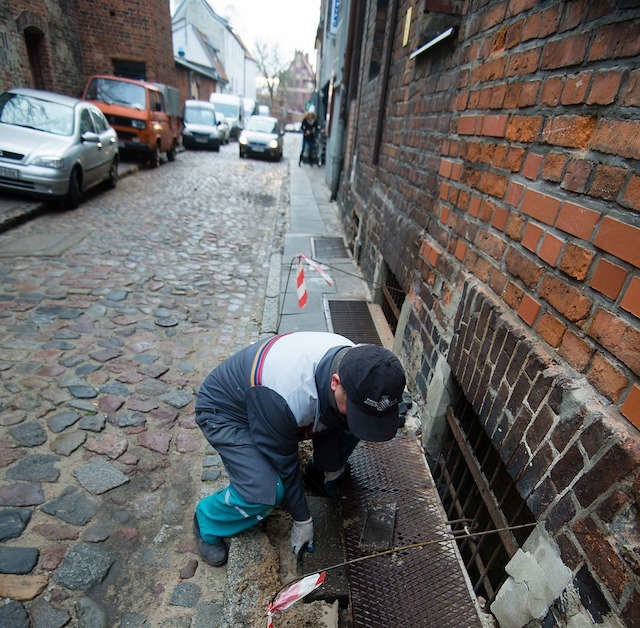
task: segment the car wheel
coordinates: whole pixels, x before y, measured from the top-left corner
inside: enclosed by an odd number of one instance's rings
[[[176,157],[176,147],[175,142],[167,152],[167,158],[169,162],[171,162],[175,161]]]
[[[109,175],[107,180],[107,184],[109,188],[115,188],[117,184],[118,178],[118,159],[116,156],[111,163],[109,171]]]
[[[160,153],[159,146],[157,143],[152,150],[149,159],[149,166],[152,168],[157,168],[160,164]]]
[[[219,143],[215,145],[214,150],[215,152],[219,152],[220,150],[220,145]]]
[[[77,208],[80,202],[82,193],[81,188],[81,174],[80,170],[77,166],[71,172],[67,194],[64,200],[64,206],[68,209],[72,209]]]

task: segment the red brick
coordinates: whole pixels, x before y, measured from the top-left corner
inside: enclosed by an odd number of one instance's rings
[[[551,152],[545,157],[542,172],[542,178],[548,181],[560,182],[562,179],[564,168],[568,160],[567,154],[559,153],[555,153]]]
[[[467,115],[465,116],[461,116],[458,122],[458,134],[463,135],[474,135],[481,122],[481,117],[474,115]]]
[[[529,222],[526,226],[522,238],[522,245],[529,250],[537,254],[538,245],[543,233],[543,229],[536,225],[535,223]]]
[[[457,259],[461,261],[464,260],[465,255],[467,248],[467,246],[465,242],[459,239],[456,245],[454,254]]]
[[[588,334],[615,357],[631,369],[636,375],[640,375],[640,331],[613,314],[602,309],[598,309],[588,330]]]
[[[541,308],[540,304],[527,294],[524,294],[517,312],[521,319],[531,327],[532,327]]]
[[[585,12],[584,0],[580,2],[573,2],[565,6],[564,14],[558,28],[559,32],[564,32],[568,30],[571,30],[578,26],[585,18],[584,14]]]
[[[508,119],[508,115],[487,115],[483,118],[481,135],[496,137],[504,137]]]
[[[605,259],[600,259],[594,273],[590,283],[590,287],[600,292],[611,299],[616,300],[626,278],[627,274],[626,270],[612,263]]]
[[[638,429],[640,430],[640,387],[636,383],[629,393],[621,409],[621,413]]]
[[[529,179],[534,180],[538,177],[544,158],[542,155],[537,154],[533,153],[529,153],[526,158],[524,164],[522,168],[522,174]]]
[[[535,288],[538,284],[543,273],[544,269],[534,261],[521,253],[515,247],[510,247],[507,252],[505,258],[505,263],[507,271],[514,277],[520,278],[528,288]]]
[[[519,214],[515,212],[510,212],[505,229],[505,234],[515,241],[520,241],[522,237],[523,232],[525,225],[525,221],[523,217]]]
[[[562,105],[575,105],[584,102],[589,85],[592,72],[581,72],[581,73],[567,77],[561,96],[560,101]]]
[[[604,26],[597,30],[591,45],[588,57],[589,61],[635,56],[640,53],[640,37],[637,36],[640,31],[640,21],[629,21],[625,22],[620,22]]]
[[[589,269],[594,256],[593,252],[572,243],[567,243],[564,253],[558,266],[559,269],[569,276],[582,281],[586,278]]]
[[[518,286],[512,282],[509,282],[503,294],[503,299],[507,305],[509,305],[512,309],[517,310],[518,307],[523,294],[523,290]]]
[[[527,107],[533,107],[538,101],[538,94],[542,81],[527,81],[522,87],[518,101],[518,106],[522,108]]]
[[[623,185],[628,171],[626,168],[611,166],[601,164],[596,167],[593,179],[588,191],[589,195],[606,200],[614,201],[618,197]]]
[[[529,116],[515,115],[511,117],[507,126],[505,137],[510,141],[525,142],[533,142],[538,140],[540,132],[542,128],[543,120],[542,116]]]
[[[561,187],[570,191],[582,194],[586,192],[588,181],[595,164],[589,160],[581,159],[572,159],[567,166],[562,182]]]
[[[564,242],[560,239],[550,233],[546,233],[543,238],[538,254],[540,258],[552,266],[555,266],[561,253]]]
[[[577,35],[569,36],[559,40],[549,41],[545,44],[540,65],[540,69],[547,70],[579,64],[584,59],[588,42],[589,35],[585,34],[579,34]]]
[[[527,41],[533,39],[538,38],[542,19],[542,12],[539,12],[528,15],[522,29],[522,41]]]
[[[621,259],[630,263],[639,268],[640,268],[640,246],[637,245],[640,241],[640,228],[633,226],[606,216],[602,221],[594,242],[597,247],[614,255]]]
[[[563,336],[567,328],[565,324],[557,318],[548,313],[545,313],[538,322],[536,329],[541,338],[553,347],[557,348],[560,344]]]
[[[507,283],[507,279],[506,275],[496,268],[491,268],[489,272],[489,285],[496,294],[501,295]]]
[[[597,390],[611,401],[617,403],[622,393],[627,386],[629,382],[628,378],[617,368],[601,355],[596,352],[593,357],[591,364],[587,372],[587,378]]]
[[[498,261],[502,259],[507,244],[499,237],[485,231],[479,231],[475,239],[475,243],[478,248],[494,259]]]
[[[509,181],[506,177],[486,170],[482,175],[478,187],[481,191],[494,197],[502,199],[505,195]]]
[[[550,144],[571,148],[587,148],[593,136],[597,121],[596,116],[557,116],[547,119],[542,135],[543,140]]]
[[[640,211],[640,175],[633,174],[629,180],[620,201],[621,204],[637,211]]]
[[[620,98],[621,96],[621,104],[625,106],[640,106],[640,69],[634,70],[630,73],[626,84],[621,91]]]
[[[590,240],[594,228],[600,217],[599,213],[583,206],[568,202],[564,202],[561,206],[555,225],[559,229],[584,240]]]
[[[624,309],[632,314],[637,318],[640,319],[640,277],[634,276],[626,290],[620,305]]]
[[[496,207],[494,212],[492,218],[491,222],[492,226],[503,232],[508,218],[509,212],[506,208],[500,207]]]
[[[478,217],[479,211],[482,201],[481,197],[475,195],[471,197],[469,205],[469,214],[474,217]]]
[[[591,148],[605,153],[612,154],[633,159],[640,159],[640,121],[636,120],[614,120],[605,118],[601,118],[598,122],[592,137]]]
[[[509,57],[508,65],[505,73],[507,77],[521,76],[533,73],[537,70],[538,63],[540,58],[541,48],[537,48],[517,53],[512,53]]]
[[[621,83],[623,75],[621,71],[609,70],[595,73],[593,77],[591,87],[586,103],[592,105],[608,105],[615,102]]]
[[[599,530],[595,522],[591,518],[577,522],[573,527],[574,534],[588,557],[593,567],[605,586],[613,595],[618,601],[629,581],[628,569],[625,568],[625,563],[609,543],[604,533]]]
[[[591,309],[592,302],[577,289],[569,285],[563,281],[553,276],[548,275],[543,278],[539,293],[541,297],[545,300],[560,313],[564,315],[568,320],[575,323],[586,319]]]
[[[548,106],[555,106],[559,104],[564,84],[564,77],[560,76],[548,77],[545,81],[544,81],[540,98],[541,103],[540,104]]]
[[[507,15],[511,16],[515,16],[536,6],[538,0],[510,0],[508,6]]]
[[[590,344],[577,336],[572,331],[568,330],[564,335],[559,350],[559,354],[566,359],[569,364],[579,372],[583,372],[589,362],[593,349]]]
[[[515,207],[519,204],[522,193],[524,186],[515,182],[511,182],[508,187],[507,192],[505,196],[505,202],[514,207]]]
[[[528,188],[525,192],[520,208],[522,212],[549,225],[553,225],[557,217],[560,206],[560,201],[553,197]]]

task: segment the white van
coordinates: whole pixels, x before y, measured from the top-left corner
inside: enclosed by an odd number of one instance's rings
[[[209,98],[209,102],[215,106],[216,112],[222,113],[225,117],[230,127],[230,136],[236,140],[244,127],[244,107],[242,99],[238,95],[219,93],[213,92]]]

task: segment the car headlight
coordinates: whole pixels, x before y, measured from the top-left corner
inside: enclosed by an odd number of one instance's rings
[[[272,139],[272,141],[271,139],[268,145],[270,149],[277,149],[278,147],[278,143],[276,139]]]
[[[162,128],[162,124],[156,122],[152,124],[152,128],[154,131],[161,132],[163,127]]]
[[[146,127],[146,123],[144,120],[132,119],[131,120],[131,126],[134,128],[140,129],[144,129]]]
[[[184,129],[182,134],[184,135],[182,136],[192,136],[192,131],[188,129]]]
[[[239,144],[246,145],[247,143],[247,138],[246,136],[241,134],[238,140]]]
[[[41,155],[43,156],[37,156],[31,161],[32,165],[50,168],[57,169],[62,169],[64,166],[64,160],[60,157]]]

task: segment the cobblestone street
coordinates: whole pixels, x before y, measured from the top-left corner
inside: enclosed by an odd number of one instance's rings
[[[194,421],[194,393],[208,371],[222,358],[259,337],[271,254],[282,246],[289,199],[289,164],[240,159],[234,142],[217,153],[188,151],[155,170],[144,169],[121,180],[115,190],[92,193],[75,211],[50,210],[0,235],[0,542],[0,597],[13,598],[0,605],[0,625],[16,627],[33,626],[219,626],[228,569],[214,569],[201,562],[193,575],[196,555],[192,531],[193,508],[199,496],[219,487],[224,479],[219,457],[208,447]]]

